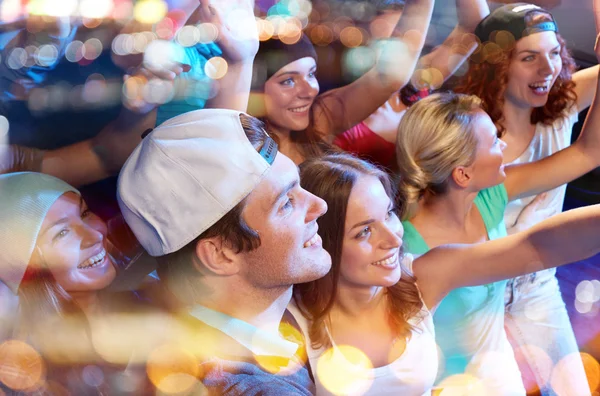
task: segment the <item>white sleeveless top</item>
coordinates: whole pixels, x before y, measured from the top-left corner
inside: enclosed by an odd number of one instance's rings
[[[293,301],[288,307],[300,326],[305,335],[307,352],[317,389],[317,396],[338,394],[351,395],[405,395],[410,396],[431,395],[431,390],[437,375],[438,357],[433,320],[432,315],[423,304],[420,314],[409,320],[414,329],[402,355],[386,366],[372,368],[369,363],[365,364],[365,357],[363,353],[363,359],[348,357],[348,353],[342,354],[339,349],[345,347],[336,345],[327,329],[332,346],[328,351],[323,348],[313,349],[308,330],[308,322]],[[412,260],[404,260],[405,270],[412,273]]]

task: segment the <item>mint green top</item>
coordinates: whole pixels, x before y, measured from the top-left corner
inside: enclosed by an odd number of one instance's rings
[[[453,374],[468,372],[482,378],[495,375],[489,367],[478,367],[478,355],[488,352],[512,352],[504,331],[504,294],[507,281],[500,281],[492,284],[455,289],[444,298],[435,311],[434,322],[437,342],[442,352],[445,361],[439,368],[444,371],[438,378],[442,379]],[[505,187],[501,184],[479,192],[474,202],[486,226],[488,239],[492,240],[506,236],[506,228],[503,218],[508,199]],[[405,231],[403,239],[406,250],[415,255],[422,255],[430,249],[420,234],[409,221],[403,221]],[[503,367],[496,371],[501,374],[498,385],[502,387],[501,381],[507,381],[507,369]],[[489,377],[492,383],[496,381]]]

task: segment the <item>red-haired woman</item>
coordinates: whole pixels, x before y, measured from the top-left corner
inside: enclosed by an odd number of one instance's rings
[[[575,62],[569,54],[564,40],[559,33],[555,20],[548,11],[531,4],[518,3],[498,8],[479,24],[475,32],[482,44],[479,50],[471,57],[468,72],[455,88],[456,92],[478,95],[482,100],[482,107],[490,115],[507,147],[503,153],[506,163],[522,163],[540,160],[570,145],[572,129],[580,111],[589,107],[594,96],[598,74],[598,66],[575,72]],[[514,349],[525,357],[525,361],[519,363],[526,386],[530,389],[540,387],[544,394],[550,394],[550,372],[539,359],[550,357],[554,365],[569,354],[578,353],[578,348],[553,269],[510,280],[506,290],[506,315],[505,326]],[[561,211],[566,189],[564,185],[542,196],[515,200],[508,205],[505,216],[509,234],[528,228],[543,219]],[[580,359],[573,359],[569,361],[569,374],[562,378],[568,382],[565,388],[576,394],[588,393],[586,376]],[[529,353],[540,348],[544,353]]]

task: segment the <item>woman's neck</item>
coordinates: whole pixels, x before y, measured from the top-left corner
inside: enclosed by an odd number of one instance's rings
[[[335,304],[332,309],[332,313],[342,314],[347,317],[355,317],[357,318],[364,317],[365,313],[371,314],[379,309],[384,308],[386,304],[385,291],[385,287],[375,287],[355,286],[346,284],[340,280],[338,286]]]
[[[464,230],[466,226],[468,218],[472,210],[473,204],[478,192],[470,192],[463,190],[452,190],[442,195],[434,195],[427,192],[424,197],[417,213],[412,220],[414,224],[423,221],[431,224],[430,219],[435,221],[438,228]]]
[[[520,106],[507,99],[505,99],[503,107],[503,119],[502,124],[506,130],[505,133],[512,136],[517,133],[521,133],[523,130],[525,125],[531,125],[531,116],[533,108],[529,106]]]
[[[84,313],[87,317],[100,315],[102,311],[99,297],[97,292],[71,292],[70,294],[73,300],[77,305]]]

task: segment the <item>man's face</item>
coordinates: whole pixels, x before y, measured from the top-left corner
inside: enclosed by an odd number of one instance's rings
[[[254,286],[261,288],[289,287],[294,284],[315,280],[325,275],[331,268],[331,259],[328,253],[323,249],[320,237],[317,233],[317,219],[327,211],[326,202],[300,187],[298,170],[295,164],[285,155],[278,153],[270,171],[248,197],[242,215],[249,227],[258,232],[261,240],[261,246],[251,252],[242,252],[244,263],[242,274],[245,279]]]

